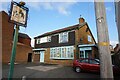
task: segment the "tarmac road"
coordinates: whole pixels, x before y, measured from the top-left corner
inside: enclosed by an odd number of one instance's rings
[[[14,67],[14,73],[13,78],[20,78],[24,77],[29,78],[82,78],[80,79],[84,78],[89,79],[89,78],[94,79],[99,79],[100,77],[100,75],[95,73],[85,73],[87,72],[77,73],[75,72],[72,67],[68,66],[56,65],[47,64],[33,63],[29,63],[27,64],[16,64]],[[8,76],[9,69],[9,65],[3,65],[2,68],[3,72],[2,70],[2,74],[3,78],[7,78]]]

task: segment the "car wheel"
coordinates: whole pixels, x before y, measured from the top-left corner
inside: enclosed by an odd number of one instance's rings
[[[80,67],[76,67],[75,70],[75,71],[79,73],[80,71],[81,73],[81,68]]]

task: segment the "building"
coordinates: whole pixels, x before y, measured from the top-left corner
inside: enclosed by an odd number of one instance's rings
[[[113,62],[113,64],[118,65],[120,68],[120,1],[119,0],[115,0],[115,11],[116,21],[118,33],[118,36],[119,44],[116,44],[116,47],[114,49],[114,55],[112,56]]]
[[[118,0],[114,0],[116,1],[115,4],[115,11],[116,21],[118,32],[118,37],[119,43],[120,45],[120,1]]]
[[[34,47],[36,47],[33,49],[34,53],[33,61],[36,62],[40,62],[52,64],[60,64],[67,65],[65,64],[71,65],[73,61],[73,59],[80,58],[93,58],[98,57],[98,53],[96,45],[96,42],[88,25],[83,18],[80,18],[79,20],[79,24],[78,24],[61,29],[46,33],[45,33],[34,38],[35,39],[35,43]]]
[[[13,40],[14,30],[14,24],[8,22],[9,18],[8,14],[4,11],[1,11],[0,14],[0,19],[1,17],[0,21],[0,25],[3,25],[1,26],[0,27],[2,27],[1,33],[3,34],[0,36],[2,39],[2,63],[9,63],[10,61],[12,49]],[[16,53],[16,57],[15,62],[19,63],[23,62],[21,63],[25,62],[32,61],[32,48],[30,44],[31,43],[31,39],[27,34],[19,33],[18,36],[18,40]]]

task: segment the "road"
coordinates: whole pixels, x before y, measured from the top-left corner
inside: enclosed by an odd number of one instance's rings
[[[100,75],[95,73],[87,73],[89,72],[85,73],[87,72],[77,73],[75,72],[72,67],[68,66],[56,65],[43,64],[37,63],[29,63],[27,64],[16,64],[14,68],[14,73],[13,78],[22,78],[23,76],[27,78],[84,78],[89,79],[87,78],[95,79],[99,79],[100,77]],[[9,69],[9,65],[3,65],[2,68],[3,72],[2,70],[3,75],[2,73],[3,78],[7,78],[8,76]]]

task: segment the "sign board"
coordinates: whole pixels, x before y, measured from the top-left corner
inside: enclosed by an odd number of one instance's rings
[[[9,21],[20,26],[22,26],[26,27],[27,25],[27,20],[28,12],[28,8],[20,5],[21,4],[15,3],[17,2],[12,2],[11,4],[10,17]]]

